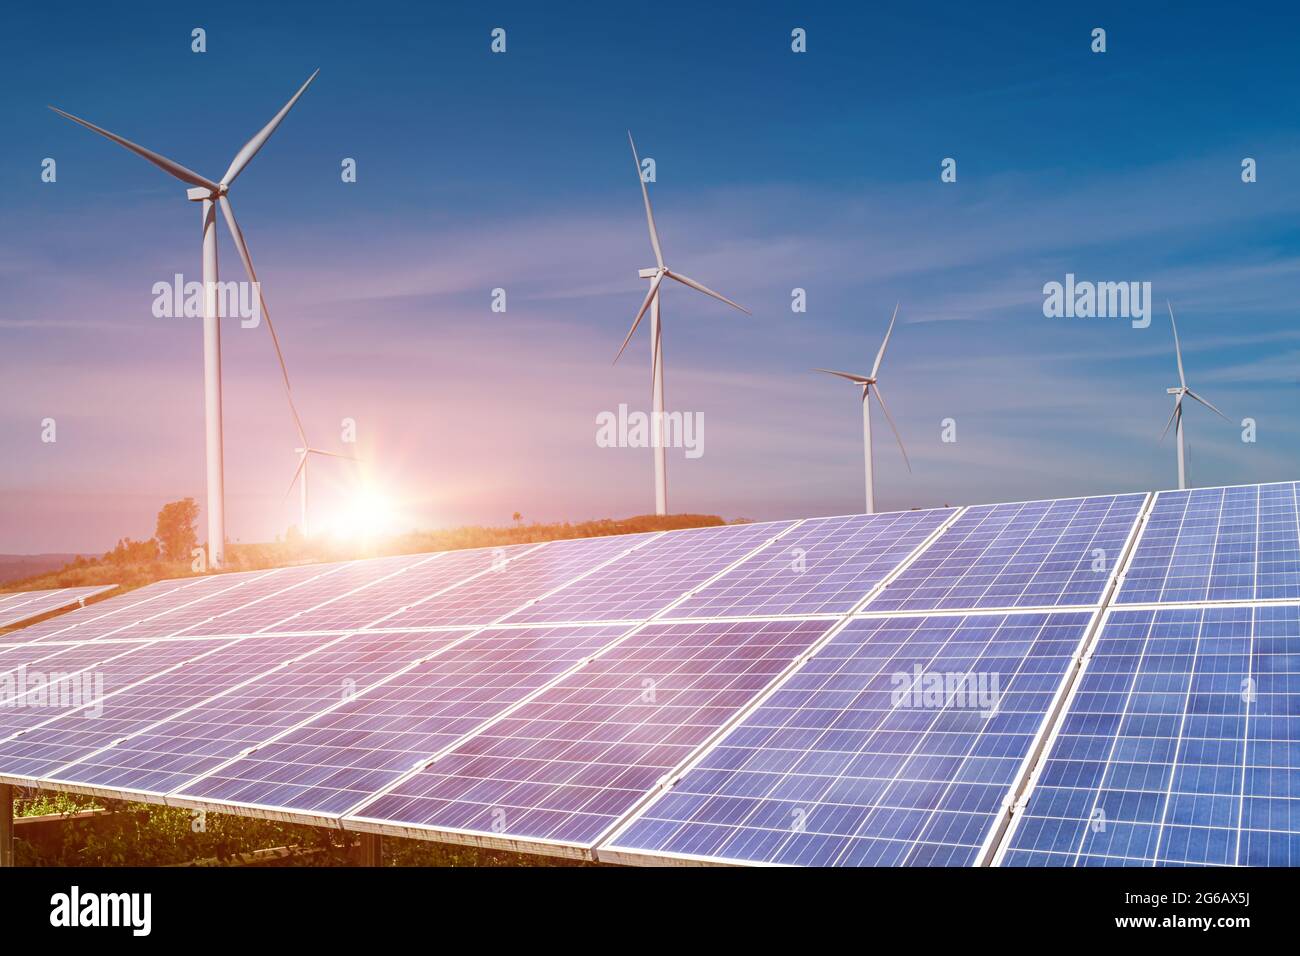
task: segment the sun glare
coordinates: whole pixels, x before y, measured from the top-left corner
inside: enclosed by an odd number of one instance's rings
[[[391,498],[374,488],[360,490],[348,501],[343,504],[328,526],[327,531],[335,537],[350,539],[367,539],[391,533],[396,529],[397,512]]]

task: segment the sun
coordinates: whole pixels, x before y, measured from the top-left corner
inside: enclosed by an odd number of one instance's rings
[[[392,533],[397,525],[397,509],[392,499],[380,490],[373,488],[364,488],[355,493],[350,500],[343,503],[338,512],[329,523],[327,531],[334,536],[347,539],[368,539]]]

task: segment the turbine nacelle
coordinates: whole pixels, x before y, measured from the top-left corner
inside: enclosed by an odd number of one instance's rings
[[[211,190],[205,187],[195,187],[189,188],[186,192],[188,201],[199,201],[210,200],[215,202],[228,193],[228,186],[221,182],[216,190]]]

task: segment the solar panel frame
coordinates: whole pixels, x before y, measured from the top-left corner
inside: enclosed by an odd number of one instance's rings
[[[726,621],[652,620],[641,624],[580,667],[576,667],[431,761],[415,768],[340,816],[344,829],[591,860],[596,846],[624,817],[653,793],[656,785],[633,782],[639,777],[668,775],[714,741],[743,706],[784,675],[838,624],[828,619],[783,617]],[[592,737],[589,745],[603,749],[602,755],[642,750],[647,758],[658,750],[684,749],[688,751],[664,767],[628,755],[625,764],[607,763],[620,785],[599,789],[607,805],[628,799],[617,794],[644,790],[613,815],[586,805],[572,811],[538,806],[520,809],[518,815],[565,815],[588,835],[530,834],[507,826],[498,832],[442,823],[421,823],[368,812],[382,801],[407,801],[400,791],[426,773],[437,773],[451,761],[484,759],[459,752],[483,743],[493,747],[491,732],[508,721],[551,723],[546,714],[557,708],[596,710],[601,704],[583,701],[592,694],[609,696],[603,681],[618,682],[631,674],[624,669],[646,650],[636,639],[655,641],[654,631],[674,648],[697,648],[697,656],[683,658],[663,675],[668,700],[646,705],[670,713],[673,708],[701,715],[710,710],[730,711],[713,724],[702,715],[695,723],[615,724],[636,728],[623,738]],[[739,636],[746,624],[775,634],[771,655],[758,657],[720,652],[729,644],[690,643],[713,628],[720,637]],[[469,780],[476,786],[504,786],[507,790],[546,789],[562,805],[576,788],[578,798],[595,784],[570,781],[547,784],[508,777]],[[669,728],[660,738],[639,740],[648,725]],[[574,762],[542,756],[539,762],[563,770]],[[689,674],[708,679],[701,685],[674,686]],[[568,739],[541,737],[542,752]],[[734,683],[712,686],[707,681],[729,675]],[[695,741],[686,731],[697,724],[703,731]],[[744,698],[739,704],[721,703],[728,695]],[[746,689],[745,682],[761,681],[755,689]],[[485,808],[469,800],[481,815]],[[692,696],[701,693],[708,699],[701,701]],[[575,737],[572,745],[588,745]],[[790,650],[788,658],[778,651]]]
[[[1269,779],[1262,794],[1249,792],[1256,771],[1290,771],[1282,794],[1299,807],[1300,771],[1292,757],[1282,768],[1250,760],[1252,753],[1273,754],[1273,747],[1255,748],[1254,744],[1282,745],[1283,760],[1300,745],[1295,714],[1300,695],[1300,664],[1277,672],[1260,658],[1275,656],[1284,664],[1299,656],[1289,648],[1300,648],[1300,602],[1242,602],[1118,605],[1108,608],[1087,662],[1049,736],[1042,759],[1033,772],[1020,809],[994,856],[994,865],[1241,866],[1243,854],[1251,854],[1250,835],[1276,833],[1289,845],[1289,859],[1280,863],[1265,844],[1263,865],[1300,865],[1300,835],[1295,806],[1290,809],[1290,825],[1277,829],[1244,825],[1247,814],[1256,819],[1256,802],[1276,797],[1277,780]],[[1098,832],[1145,843],[1152,852],[1098,853],[1089,837]],[[1078,808],[1093,807],[1087,816],[1056,816],[1042,813],[1065,790],[1078,790]],[[1075,710],[1083,696],[1123,698],[1120,711]],[[1159,667],[1175,666],[1192,645],[1187,670],[1144,670],[1152,640],[1171,643],[1149,656]],[[1100,831],[1090,825],[1106,794],[1121,794],[1121,807],[1112,815],[1103,813]],[[1181,855],[1160,856],[1165,829],[1182,830]],[[1253,679],[1282,677],[1248,699],[1240,682],[1243,673]],[[1241,738],[1196,732],[1239,718]],[[1282,736],[1251,736],[1265,719],[1275,721],[1283,719]],[[1114,729],[1105,733],[1066,733],[1080,727],[1106,725],[1108,715],[1115,716]],[[1229,765],[1217,762],[1224,749],[1211,744],[1239,744],[1239,754]],[[1056,784],[1043,781],[1069,772],[1068,764],[1100,764],[1090,772],[1083,766]],[[1260,631],[1281,620],[1289,626],[1287,635],[1261,635]],[[1290,641],[1285,651],[1259,650],[1258,641]],[[1130,650],[1118,644],[1140,642],[1132,668],[1122,665]],[[1239,710],[1211,705],[1216,698],[1239,698]],[[1240,655],[1244,649],[1245,671],[1219,666]],[[1149,829],[1155,821],[1139,819],[1158,810],[1161,818],[1153,841]],[[1174,789],[1177,781],[1204,783],[1211,789]],[[1228,833],[1218,846],[1196,831]],[[1071,852],[1052,847],[1063,835],[1070,837]],[[1106,756],[1100,762],[1090,758],[1089,740]],[[1199,811],[1209,810],[1217,822],[1195,822]],[[1210,669],[1197,671],[1203,643]],[[1039,822],[1059,820],[1054,838]],[[1142,638],[1124,636],[1124,628],[1141,628]],[[1178,729],[1159,734],[1162,717]],[[1131,757],[1135,747],[1152,750],[1146,758]],[[1239,783],[1232,793],[1218,792],[1234,779]],[[1248,633],[1244,638],[1230,632],[1244,624]],[[1165,760],[1158,760],[1160,741],[1166,741]],[[1116,768],[1127,765],[1135,769],[1127,777]],[[1178,677],[1186,677],[1186,690],[1177,690]],[[1076,787],[1064,780],[1093,780]],[[1232,642],[1245,640],[1246,648],[1232,648]],[[1144,699],[1135,710],[1133,700],[1139,693]],[[1193,858],[1196,847],[1205,851],[1200,859]],[[1152,733],[1128,732],[1133,726]],[[1266,733],[1278,727],[1263,723]]]
[[[357,630],[312,647],[308,651],[248,679],[224,687],[219,692],[140,727],[105,746],[96,747],[39,774],[41,788],[116,798],[127,797],[145,802],[166,803],[167,794],[184,788],[199,777],[286,731],[327,712],[341,700],[362,695],[378,685],[444,651],[469,634],[469,630],[372,634]],[[183,729],[198,722],[223,730],[219,738],[168,736],[168,728]],[[168,758],[172,767],[132,767],[113,759],[144,752],[144,763],[156,755]],[[233,704],[278,693],[286,695],[268,712],[245,706],[231,710]],[[347,695],[341,694],[338,682],[330,680],[344,673],[351,678],[363,672],[371,678]],[[126,783],[132,770],[145,777],[176,778],[169,786],[153,786]],[[315,706],[305,707],[303,685],[291,682],[305,677],[316,682],[310,686],[321,688]],[[189,749],[180,746],[167,750],[151,741],[208,740],[208,745]],[[117,773],[113,783],[96,779],[96,775],[111,770]],[[297,714],[294,718],[275,723],[280,714]],[[233,745],[228,742],[238,733],[245,734]]]
[[[694,588],[671,606],[669,616],[676,620],[725,620],[763,617],[836,618],[861,607],[959,518],[962,508],[931,509],[803,519],[708,585]]]
[[[1089,607],[1102,603],[1121,571],[1151,497],[1147,492],[968,506],[916,557],[859,608],[872,613],[914,613],[971,610],[1042,610]],[[1105,574],[1093,568],[1098,549],[1106,556]],[[1052,588],[1035,581],[1047,578],[1046,568],[1053,563],[1061,566],[1052,572]],[[1054,537],[1036,536],[1041,527],[1053,528],[1061,525]],[[1090,528],[1092,511],[1104,505],[1106,509]],[[1085,534],[1089,540],[1078,544],[1068,539]],[[1047,555],[1039,562],[1032,556],[1043,549]],[[1033,526],[1023,530],[1017,525],[1022,519]]]
[[[640,534],[603,536],[594,538],[563,539],[547,542],[512,559],[507,566],[511,573],[505,587],[498,581],[495,586],[487,574],[477,575],[403,608],[398,608],[366,629],[487,626],[529,607],[599,571],[615,561],[661,537],[666,531]],[[602,554],[607,550],[612,553],[579,571],[581,555],[565,556],[564,551],[578,550],[583,543],[594,543],[594,550]],[[475,596],[485,591],[492,593],[491,611],[481,602],[472,610],[461,610],[472,603]],[[550,584],[539,589],[532,585],[531,568],[538,563],[542,564],[540,575]],[[566,571],[561,571],[553,584],[547,576],[557,573],[546,563],[556,559]]]
[[[4,600],[0,602],[0,629],[14,626],[32,618],[68,608],[75,603],[84,606],[84,601],[117,588],[117,584],[62,588],[23,592],[7,592],[0,595]]]
[[[503,617],[499,623],[538,624],[582,623],[638,623],[661,615],[684,600],[693,591],[712,583],[720,574],[733,568],[760,548],[798,526],[802,522],[793,520],[685,529],[661,535],[603,565],[593,573],[582,576]],[[606,614],[593,613],[592,608],[609,606],[603,599],[616,594],[622,605],[614,604],[620,611]],[[670,583],[647,584],[647,567],[659,563],[655,570]],[[702,570],[698,567],[699,548],[706,548],[710,564]],[[693,546],[691,565],[682,553]]]
[[[229,813],[232,808],[248,815],[287,822],[339,826],[339,820],[351,807],[368,802],[374,794],[363,790],[346,802],[338,812],[319,809],[320,800],[353,788],[340,786],[340,779],[356,769],[340,763],[297,763],[310,774],[327,769],[332,785],[328,789],[312,781],[304,790],[314,793],[316,806],[213,796],[202,792],[229,771],[236,774],[245,760],[264,762],[271,751],[281,747],[314,748],[329,754],[343,746],[330,739],[353,714],[358,714],[362,726],[348,730],[378,736],[445,738],[434,746],[405,752],[407,763],[390,768],[381,764],[363,769],[385,776],[393,783],[407,775],[413,765],[418,767],[473,736],[484,727],[545,688],[588,658],[628,635],[635,627],[625,624],[563,624],[520,627],[487,627],[475,629],[454,643],[375,684],[349,702],[340,703],[294,725],[261,742],[249,755],[237,755],[169,792],[167,804]],[[548,675],[544,657],[537,673],[537,686],[456,731],[448,729],[453,721],[466,719],[458,713],[420,715],[421,719],[445,718],[448,725],[416,729],[369,725],[372,719],[402,714],[406,702],[418,705],[426,702],[406,692],[408,683],[417,688],[428,673],[437,689],[455,688],[466,664],[485,654],[487,648],[477,645],[494,640],[494,635],[512,640],[532,636],[564,638],[566,631],[573,637],[587,636],[595,643],[589,648],[564,651],[571,663]],[[273,784],[287,790],[304,788],[296,780],[274,781],[259,779],[242,784]],[[441,698],[433,703],[455,706],[476,704],[472,693],[460,698]],[[367,744],[379,751],[400,752],[395,748],[377,740]],[[529,677],[525,667],[506,672]],[[292,761],[281,761],[284,767],[296,766]],[[481,663],[494,664],[488,656]]]
[[[1158,491],[1143,520],[1134,554],[1123,576],[1113,603],[1117,605],[1174,604],[1181,605],[1271,601],[1287,603],[1300,599],[1300,482],[1278,482],[1259,484]],[[1208,516],[1212,508],[1216,512],[1211,529]],[[1244,565],[1251,565],[1248,583]],[[1206,529],[1198,534],[1197,525]]]
[[[984,648],[996,658],[994,640],[1014,629],[1036,628],[1038,634],[1029,641],[998,701],[1012,694],[1050,694],[1040,718],[1024,713],[1032,731],[1018,760],[1005,785],[983,782],[986,787],[1005,792],[998,804],[975,810],[940,805],[957,787],[955,780],[944,786],[935,806],[910,809],[874,803],[827,802],[819,798],[796,801],[811,819],[820,808],[842,806],[846,817],[863,810],[860,826],[877,815],[884,817],[912,812],[925,816],[914,842],[854,831],[850,838],[825,837],[826,844],[844,840],[836,859],[857,851],[870,844],[898,842],[905,858],[938,841],[921,839],[945,814],[989,817],[979,846],[969,844],[970,866],[986,861],[999,833],[1004,813],[1042,748],[1049,716],[1057,712],[1067,694],[1067,680],[1094,632],[1100,610],[1068,608],[1057,611],[982,610],[934,612],[925,616],[865,613],[845,619],[788,674],[738,715],[720,737],[676,773],[672,782],[630,814],[595,848],[598,861],[630,865],[782,866],[799,864],[770,859],[698,853],[636,845],[630,835],[638,826],[651,822],[657,805],[669,801],[699,802],[701,808],[713,801],[753,802],[752,815],[760,816],[793,799],[775,795],[786,782],[796,777],[814,782],[831,776],[824,769],[837,750],[740,744],[744,737],[770,729],[768,740],[807,735],[851,741],[858,734],[884,735],[904,733],[902,728],[886,726],[894,712],[894,704],[873,730],[851,707],[827,702],[821,707],[810,703],[820,695],[858,700],[880,691],[869,686],[882,676],[888,663],[902,657],[910,661],[917,649],[909,637],[930,628],[951,628],[951,633],[934,652],[934,659],[965,649],[966,641],[951,643],[963,629],[977,631],[985,620],[993,627]],[[939,759],[928,738],[952,738],[965,732],[943,726],[961,709],[946,707],[924,711],[934,718],[919,731],[910,752],[883,747],[881,754],[898,754],[901,766],[914,760]],[[866,649],[872,642],[858,635],[873,624],[877,626],[868,636],[888,639],[888,628],[908,626],[913,630],[897,644],[875,674],[859,689],[864,659],[854,648]],[[808,719],[803,710],[810,707],[815,710],[840,710],[842,720],[818,730],[797,728],[798,721]],[[971,759],[990,760],[996,755],[976,753],[981,741],[994,739],[985,728],[971,735],[965,753],[943,759],[959,759],[963,768]],[[1032,657],[1040,666],[1046,658],[1059,661],[1059,675],[1038,667],[1027,671],[1033,649],[1064,641],[1070,649],[1059,647],[1051,654]],[[806,836],[811,843],[820,835],[760,826],[750,832],[782,834],[781,849]],[[781,774],[777,786],[762,793],[740,779],[746,775],[760,777]],[[833,778],[831,787],[858,777],[845,771],[863,760],[867,751],[858,751]],[[729,751],[750,753],[752,765],[713,769],[711,760],[730,764]],[[706,789],[687,792],[677,786],[697,770]],[[1046,675],[1049,687],[1032,691],[1019,688],[1019,677],[1029,683]],[[787,712],[792,722],[751,723],[775,712]],[[782,697],[809,698],[799,707],[778,706],[775,702]],[[898,775],[881,785],[880,794],[906,785]],[[1050,631],[1074,630],[1072,638],[1044,637]],[[690,826],[711,827],[688,819],[672,824],[682,830]],[[998,736],[1024,737],[1026,733],[999,729]],[[783,754],[795,761],[784,769]],[[924,791],[925,782],[919,779],[913,787]],[[1005,715],[1000,707],[990,721]],[[797,774],[794,767],[809,765]],[[728,784],[740,786],[723,792]],[[837,646],[842,653],[828,653]],[[935,643],[922,639],[921,646]]]

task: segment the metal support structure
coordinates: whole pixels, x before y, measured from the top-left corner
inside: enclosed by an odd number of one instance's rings
[[[12,785],[6,784],[0,784],[0,867],[15,867],[14,826],[14,789]]]

